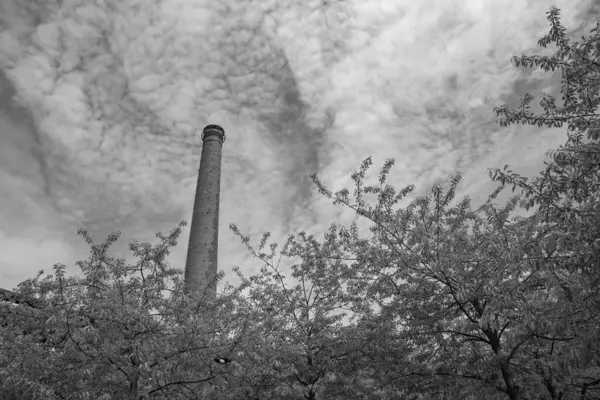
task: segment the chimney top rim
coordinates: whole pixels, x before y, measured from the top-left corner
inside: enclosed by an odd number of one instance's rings
[[[226,137],[224,129],[221,126],[217,125],[211,124],[204,127],[201,137],[203,141],[209,132],[214,134],[214,133],[218,132],[217,136],[220,136],[222,142],[224,142]]]

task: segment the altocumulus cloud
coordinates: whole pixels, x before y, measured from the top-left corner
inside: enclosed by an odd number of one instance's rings
[[[560,76],[535,73],[511,65],[510,56],[537,51],[536,41],[549,30],[545,16],[550,4],[541,0],[423,0],[174,0],[152,1],[130,0],[0,0],[0,270],[3,287],[9,287],[60,260],[68,265],[87,255],[87,246],[75,236],[77,226],[87,227],[97,242],[116,229],[123,230],[122,252],[128,239],[150,240],[156,230],[169,230],[181,219],[190,220],[201,142],[199,134],[207,123],[221,124],[227,132],[222,173],[220,267],[228,273],[232,264],[239,264],[250,273],[257,271],[239,241],[226,228],[231,221],[253,236],[268,230],[278,239],[300,229],[319,234],[334,220],[345,224],[355,219],[351,211],[333,206],[315,191],[308,174],[316,172],[333,191],[350,186],[349,175],[367,155],[373,155],[376,170],[389,156],[397,159],[390,183],[399,186],[415,184],[420,191],[460,170],[464,173],[463,194],[484,198],[492,187],[484,168],[509,163],[530,176],[540,168],[544,151],[565,141],[564,131],[521,127],[499,128],[491,107],[508,101],[514,103],[527,91],[558,94]],[[592,0],[558,0],[565,24],[574,38],[588,32],[597,11]],[[172,265],[183,267],[187,242],[187,230],[171,257]]]

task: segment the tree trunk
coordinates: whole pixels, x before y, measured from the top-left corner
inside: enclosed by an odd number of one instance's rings
[[[510,400],[521,400],[520,394],[519,387],[515,384],[513,375],[507,362],[503,362],[501,366],[501,370],[504,382],[505,382],[507,393],[509,396]]]
[[[136,350],[134,350],[135,353],[131,356],[131,360],[134,371],[129,380],[130,384],[129,391],[129,400],[138,400],[139,385],[140,373],[139,369],[140,361],[139,357],[137,354]]]

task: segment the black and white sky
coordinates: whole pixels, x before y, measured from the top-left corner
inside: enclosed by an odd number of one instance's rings
[[[545,14],[553,3],[561,9],[562,20],[574,40],[588,34],[600,12],[597,1],[589,0],[317,0],[0,0],[0,287],[12,288],[41,269],[49,272],[56,261],[72,266],[74,261],[87,258],[89,248],[76,234],[78,227],[86,227],[98,243],[116,229],[124,233],[113,254],[127,257],[128,240],[153,240],[156,230],[168,231],[182,220],[190,221],[201,147],[200,133],[206,124],[220,124],[226,131],[222,170],[219,261],[228,281],[236,282],[230,268],[237,264],[248,274],[256,273],[261,263],[251,260],[244,246],[227,228],[232,222],[256,241],[265,230],[282,244],[287,234],[304,230],[320,237],[333,221],[348,224],[356,218],[352,211],[333,204],[317,192],[308,175],[315,172],[330,189],[352,188],[350,175],[368,155],[373,156],[373,179],[387,157],[397,160],[389,181],[398,188],[414,183],[419,193],[461,171],[464,175],[460,196],[469,195],[477,204],[494,188],[485,168],[507,165],[529,177],[541,169],[545,151],[565,142],[566,130],[521,126],[501,128],[491,108],[507,102],[514,107],[526,92],[560,94],[560,73],[552,74],[515,66],[509,58],[523,54],[551,54],[556,48],[540,49],[536,43],[550,28]],[[171,265],[183,268],[189,234],[186,229],[170,258]]]

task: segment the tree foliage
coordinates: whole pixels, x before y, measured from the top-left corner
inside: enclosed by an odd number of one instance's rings
[[[91,247],[90,260],[77,263],[84,277],[66,277],[65,265],[55,264],[53,273],[40,280],[42,272],[19,285],[15,297],[34,299],[24,305],[4,302],[2,316],[0,377],[4,388],[11,390],[16,398],[72,399],[81,398],[111,399],[170,398],[188,398],[186,393],[211,393],[225,371],[219,371],[210,355],[223,353],[231,340],[227,337],[239,324],[232,315],[236,294],[222,297],[220,304],[206,305],[182,295],[181,271],[169,267],[165,260],[181,231],[182,223],[168,235],[156,234],[160,241],[157,245],[130,243],[130,249],[139,260],[128,266],[124,260],[108,256],[107,250],[119,237],[119,233],[111,234],[103,244],[95,245],[85,230],[78,232]],[[218,319],[218,324],[209,324],[208,316]]]

